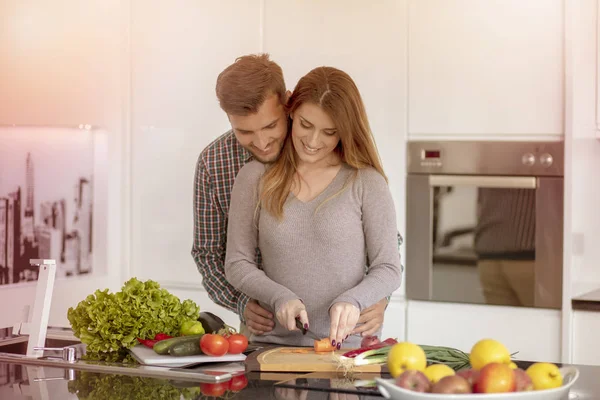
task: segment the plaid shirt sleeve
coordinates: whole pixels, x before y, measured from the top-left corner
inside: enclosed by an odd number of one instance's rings
[[[250,298],[236,289],[226,281],[224,269],[227,218],[217,201],[209,172],[206,167],[204,160],[200,158],[197,164],[194,183],[194,239],[191,253],[198,269],[203,279],[203,285],[212,301],[238,314],[241,321],[245,323],[243,316],[244,309]]]

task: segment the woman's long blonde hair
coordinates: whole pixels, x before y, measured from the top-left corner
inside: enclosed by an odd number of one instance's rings
[[[337,68],[322,66],[312,70],[299,80],[287,104],[287,111],[291,116],[303,103],[311,103],[319,106],[333,121],[340,137],[340,141],[335,150],[343,162],[356,169],[372,167],[386,178],[370,127],[363,102],[359,90],[349,75]],[[297,168],[298,157],[293,145],[290,132],[287,136],[279,158],[267,169],[261,181],[260,198],[261,206],[278,218],[282,219],[284,205],[290,192]]]

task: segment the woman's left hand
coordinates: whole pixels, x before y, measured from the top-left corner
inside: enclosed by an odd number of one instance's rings
[[[332,341],[332,345],[336,346],[339,350],[343,341],[351,333],[358,321],[360,314],[360,310],[352,304],[344,302],[340,302],[333,305],[330,310],[330,317],[331,321],[330,330],[330,338]]]

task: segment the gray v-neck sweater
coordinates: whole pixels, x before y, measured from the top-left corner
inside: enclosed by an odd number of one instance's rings
[[[284,208],[284,219],[280,221],[257,205],[260,178],[265,170],[265,165],[253,160],[244,166],[237,175],[232,191],[229,214],[225,268],[226,277],[232,285],[274,313],[287,301],[300,298],[305,304],[311,329],[321,337],[329,337],[330,322],[329,309],[335,302],[348,302],[362,310],[376,303],[400,287],[401,269],[397,238],[396,214],[390,190],[383,177],[372,168],[356,170],[344,164],[336,176],[323,192],[311,201],[303,202],[290,193]],[[277,322],[271,334],[250,337],[255,341],[312,347],[312,340],[302,336],[299,331],[288,331]],[[358,347],[362,338],[351,336],[344,342],[343,347]],[[257,247],[261,250],[263,270],[259,269],[255,262],[255,251]]]

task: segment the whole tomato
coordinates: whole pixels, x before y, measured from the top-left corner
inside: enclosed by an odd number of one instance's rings
[[[228,390],[229,386],[229,382],[223,382],[219,383],[200,383],[200,389],[203,395],[210,396],[218,397],[223,395]]]
[[[216,334],[204,334],[200,340],[200,347],[203,353],[210,356],[221,356],[227,353],[229,347],[229,343],[227,339],[220,335]]]
[[[231,334],[227,339],[229,343],[229,347],[228,352],[231,354],[239,354],[246,350],[248,346],[248,340],[246,336],[242,334]]]
[[[235,375],[229,382],[229,389],[233,392],[238,392],[245,388],[248,384],[248,380],[246,376],[247,375]]]

